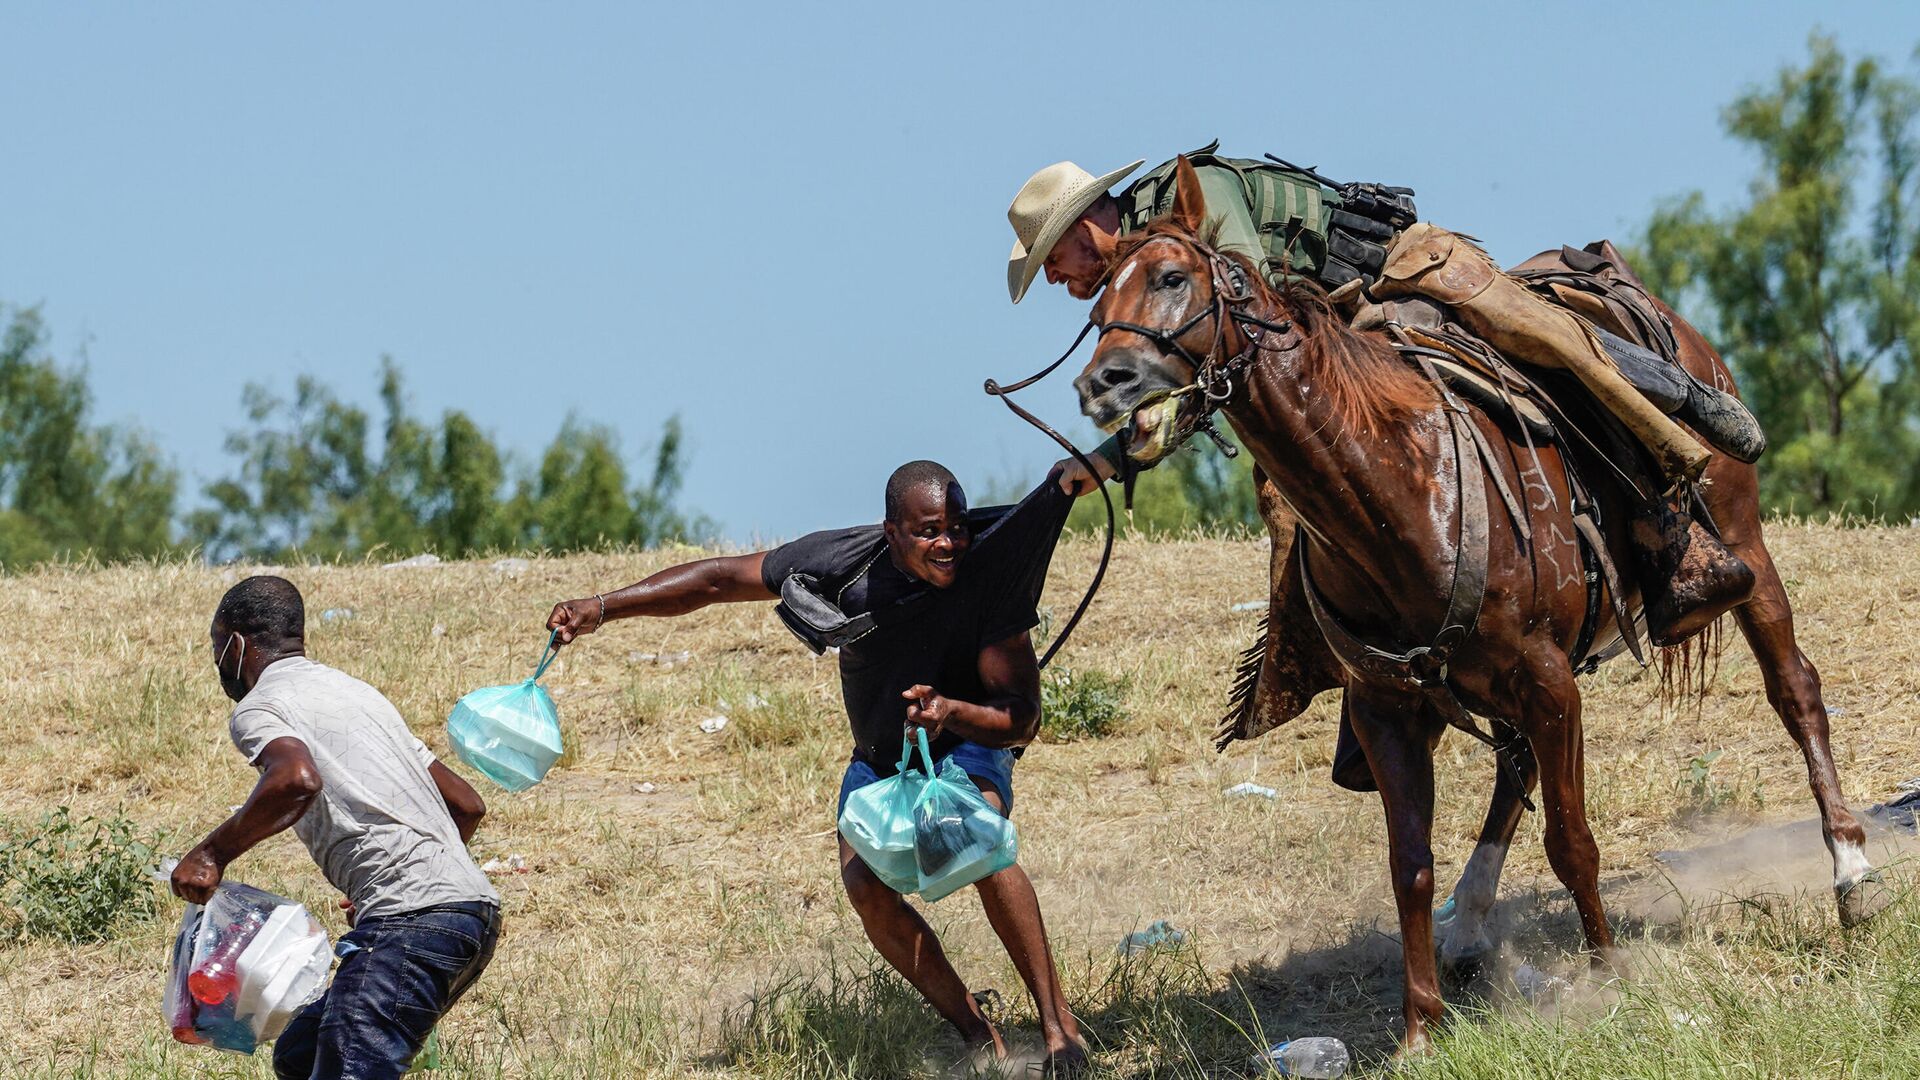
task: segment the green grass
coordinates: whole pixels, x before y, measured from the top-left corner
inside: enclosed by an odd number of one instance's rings
[[[1052,741],[1102,737],[1113,732],[1126,719],[1126,699],[1130,686],[1129,680],[1097,669],[1073,669],[1057,665],[1045,672],[1042,683],[1042,736]]]
[[[474,843],[478,860],[523,854],[530,871],[498,877],[506,927],[492,967],[441,1025],[445,1078],[881,1077],[958,1080],[959,1043],[872,952],[840,888],[831,810],[849,744],[832,661],[802,651],[763,605],[621,624],[567,648],[548,677],[568,743],[568,758],[531,792],[484,791],[491,810]],[[1255,1050],[1286,1038],[1329,1034],[1350,1044],[1366,1075],[1381,1075],[1399,1029],[1400,963],[1379,801],[1327,784],[1338,703],[1326,698],[1285,728],[1220,755],[1209,741],[1233,665],[1253,625],[1233,604],[1266,593],[1265,543],[1192,540],[1124,546],[1101,599],[1058,661],[1053,712],[1083,730],[1042,738],[1016,772],[1022,861],[1038,892],[1068,999],[1094,1046],[1098,1078],[1228,1078],[1249,1075]],[[1629,957],[1623,982],[1533,1006],[1516,998],[1510,974],[1445,989],[1450,1019],[1410,1077],[1920,1077],[1920,944],[1911,900],[1862,933],[1841,934],[1823,882],[1831,870],[1812,827],[1775,834],[1812,816],[1803,758],[1780,731],[1752,662],[1735,640],[1699,708],[1668,708],[1649,673],[1616,664],[1584,680],[1589,808],[1613,922]],[[0,579],[13,674],[0,732],[0,818],[31,831],[53,805],[101,820],[122,815],[177,855],[242,800],[257,778],[226,740],[227,711],[204,644],[206,617],[237,570],[162,563],[91,570],[57,567]],[[448,707],[472,688],[525,678],[545,639],[537,629],[553,601],[634,580],[692,551],[540,559],[511,579],[478,561],[405,572],[353,565],[289,569],[315,611],[352,606],[357,618],[315,626],[314,657],[374,682],[443,758]],[[172,1044],[158,1014],[178,901],[143,881],[155,917],[121,917],[86,944],[40,935],[0,943],[0,1077],[265,1078],[269,1062]],[[1857,597],[1920,598],[1920,561],[1909,530],[1770,529],[1777,560],[1793,578],[1800,645],[1821,668],[1842,778],[1858,809],[1910,777],[1920,728],[1920,605],[1890,603],[1863,621]],[[1542,855],[1540,816],[1524,817],[1498,902],[1504,964],[1582,973],[1577,917]],[[925,909],[967,986],[999,990],[1012,1044],[1033,1051],[1037,1018],[998,939],[970,894]],[[1451,736],[1438,749],[1434,876],[1443,895],[1455,882],[1481,824],[1492,767],[1483,747]],[[302,902],[338,935],[337,899],[295,837],[274,837],[231,867],[232,877]],[[1733,837],[1738,873],[1677,876],[1678,903],[1650,906],[1636,892],[1661,881],[1660,851],[1704,849]],[[1057,554],[1053,603],[1075,600],[1100,551],[1070,538]],[[1114,943],[1159,918],[1187,932],[1189,948],[1123,958]],[[77,610],[114,610],[116,619],[57,640],[36,631]],[[1221,791],[1245,779],[1277,789],[1276,800],[1223,800]],[[729,728],[709,735],[697,723],[724,711]]]

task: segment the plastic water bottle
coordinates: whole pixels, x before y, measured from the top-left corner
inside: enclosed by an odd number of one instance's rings
[[[1256,1057],[1256,1063],[1267,1066],[1280,1075],[1327,1080],[1344,1076],[1350,1067],[1350,1057],[1346,1046],[1338,1039],[1327,1037],[1311,1037],[1282,1042],[1272,1047],[1266,1054]]]
[[[214,949],[187,976],[188,989],[195,1000],[206,1005],[220,1005],[237,990],[239,983],[238,958],[266,920],[262,912],[250,908],[240,921],[229,926]]]

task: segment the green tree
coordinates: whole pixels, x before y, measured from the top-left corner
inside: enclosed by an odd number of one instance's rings
[[[257,385],[243,392],[249,428],[228,436],[227,449],[239,458],[239,472],[206,488],[210,506],[189,516],[189,532],[215,558],[351,557],[435,552],[452,558],[521,547],[568,551],[611,544],[648,545],[675,538],[702,538],[711,534],[711,523],[679,514],[674,505],[684,470],[684,439],[677,417],[666,422],[650,480],[629,490],[626,467],[611,429],[569,419],[542,458],[537,473],[509,482],[509,462],[467,414],[450,409],[435,426],[414,416],[408,408],[401,371],[389,358],[382,361],[380,393],[382,417],[375,449],[373,418],[310,377],[298,379],[292,399],[283,401]]]
[[[83,371],[64,372],[47,354],[47,334],[37,309],[13,309],[0,339],[0,567],[16,567],[51,558],[88,553],[105,561],[169,551],[177,477],[151,442],[135,432],[90,422],[92,399]]]
[[[1722,350],[1773,445],[1761,465],[1763,502],[1774,509],[1910,514],[1920,509],[1920,385],[1913,345],[1920,325],[1920,145],[1915,132],[1920,86],[1870,58],[1848,61],[1830,38],[1814,35],[1806,65],[1787,67],[1773,83],[1742,94],[1723,113],[1727,133],[1756,152],[1762,165],[1743,204],[1715,214],[1697,191],[1661,207],[1647,227],[1640,260],[1650,280]]]

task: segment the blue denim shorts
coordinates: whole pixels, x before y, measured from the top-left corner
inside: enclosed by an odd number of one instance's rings
[[[1010,816],[1014,801],[1011,783],[1015,757],[1011,750],[989,748],[970,742],[962,742],[951,753],[935,762],[936,771],[948,760],[955,762],[971,777],[991,788],[999,795],[1003,805],[1003,813]],[[879,780],[880,776],[868,762],[856,758],[851,761],[844,775],[837,803],[836,818],[844,810],[847,800],[853,791]]]

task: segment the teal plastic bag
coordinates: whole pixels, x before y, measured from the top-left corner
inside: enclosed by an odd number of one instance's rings
[[[987,803],[967,773],[949,758],[941,769],[922,784],[914,808],[914,837],[919,893],[930,903],[1015,864],[1017,857],[1017,831],[1013,823]],[[920,746],[930,774],[933,766],[922,733]]]
[[[913,742],[906,743],[895,775],[867,784],[851,793],[837,825],[840,833],[859,856],[885,885],[904,895],[919,889],[919,872],[914,843],[914,810],[927,774],[908,767],[913,751]],[[918,736],[922,751],[927,750],[924,730]]]
[[[478,689],[464,696],[454,707],[447,722],[449,740],[459,758],[509,791],[523,791],[541,780],[564,751],[556,708],[547,692],[537,683],[557,654],[557,631],[551,638],[533,675],[521,683]]]

